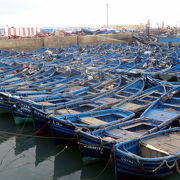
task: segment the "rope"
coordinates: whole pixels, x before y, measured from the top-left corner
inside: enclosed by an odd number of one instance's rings
[[[27,137],[31,137],[43,139],[52,139],[55,137],[43,136],[38,136],[29,134],[17,133],[13,133],[5,131],[0,131],[0,135],[1,133],[4,134],[5,134],[17,136]],[[63,139],[70,139],[68,138],[62,138],[58,137],[56,138]]]
[[[101,137],[99,137],[100,143],[100,154],[103,154],[103,151],[102,153],[103,149],[103,141]]]
[[[87,131],[84,132],[90,132],[90,129],[87,127],[81,127],[81,128],[76,126],[75,132],[78,132],[76,133],[83,131],[83,129]]]
[[[75,136],[77,135],[73,135],[72,137],[64,147],[63,149],[54,155],[52,156],[55,157],[56,157],[65,151],[69,146],[74,139],[76,139]],[[50,158],[47,159],[50,160],[51,156]]]
[[[13,151],[11,150],[15,149],[16,145],[14,143],[13,145],[8,142],[6,143],[9,144],[10,148],[3,156],[1,159],[0,164],[1,167],[5,158],[6,158],[10,151]],[[6,140],[8,139],[4,137],[0,137],[0,139],[4,139]]]
[[[40,129],[39,127],[39,129],[35,131],[35,134],[39,133],[37,132],[39,131],[46,127],[49,122],[47,120],[47,124],[46,122],[43,126],[42,125]]]
[[[176,161],[171,165],[170,166],[166,160],[163,160],[159,166],[153,170],[152,171],[152,172],[156,172],[158,170],[164,165],[165,165],[170,169],[174,168],[176,166],[177,168],[177,164]]]
[[[101,147],[101,145],[97,144],[87,144],[90,145],[96,147]],[[80,145],[86,146],[87,145],[86,143],[76,142]],[[103,142],[103,145],[107,145],[112,142],[110,141],[106,142],[108,143]]]
[[[94,177],[85,179],[83,180],[91,180],[96,179],[103,174],[103,173],[106,169],[109,164],[112,160],[112,154],[113,156],[112,151],[111,149],[111,153],[107,162],[105,166],[101,171],[99,174]]]
[[[8,103],[13,104],[22,104],[19,102],[14,102],[10,100],[10,96],[8,96],[8,100],[7,98]]]
[[[176,165],[176,169],[178,173],[180,173],[180,169],[178,164],[178,160],[175,161]]]

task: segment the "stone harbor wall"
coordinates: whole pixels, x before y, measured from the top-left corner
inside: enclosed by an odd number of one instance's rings
[[[114,44],[119,43],[131,43],[132,41],[132,33],[119,33],[121,34],[101,35],[94,35],[78,36],[74,36],[58,37],[58,36],[39,38],[32,38],[14,39],[0,40],[0,49],[20,50],[25,51],[33,50],[42,48],[61,47],[66,47],[70,45],[77,45],[81,46],[92,45],[98,45],[104,43],[110,43]]]

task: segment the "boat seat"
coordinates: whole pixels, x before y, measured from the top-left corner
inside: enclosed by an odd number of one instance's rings
[[[139,133],[133,132],[120,128],[121,129],[114,129],[107,131],[105,131],[105,135],[110,137],[113,138],[117,139],[118,140],[123,141],[133,139],[139,137],[140,135]]]
[[[141,141],[141,153],[143,157],[161,157],[167,155],[179,153],[180,145],[180,132],[174,132],[167,135],[166,134],[164,135],[156,136],[152,138]]]
[[[86,107],[84,106],[95,108],[97,107],[97,105],[92,103],[87,103],[85,104],[80,104],[79,107]]]
[[[127,96],[123,96],[123,95],[116,94],[117,97],[121,99],[124,99],[130,97],[132,95]]]
[[[144,97],[151,97],[158,98],[164,93],[154,90],[156,91],[152,91],[141,96]],[[155,96],[155,95],[159,95],[160,96]]]
[[[80,122],[81,122],[88,125],[102,125],[103,123],[103,125],[107,123],[108,122],[103,121],[93,117],[83,117],[85,118],[80,118]]]
[[[155,98],[159,98],[163,93],[156,90],[154,91],[148,92],[144,94],[140,95],[141,100],[142,99],[148,97]],[[156,96],[152,94],[160,95],[158,96]]]
[[[16,93],[31,93],[37,92],[39,91],[28,90],[30,91],[26,91],[20,90],[22,91],[17,90]]]
[[[29,96],[28,95],[28,99],[34,99],[39,98],[48,97],[48,95],[46,94],[40,94],[36,95],[37,94]]]
[[[75,86],[70,88],[69,87],[68,92],[72,92],[80,89],[84,87],[82,86]]]
[[[137,100],[139,100],[145,102],[151,102],[156,100],[160,98],[159,97],[147,96],[145,97],[144,96],[141,100],[141,98]],[[142,99],[144,98],[148,98],[150,99]]]
[[[22,79],[18,77],[16,78],[14,78],[6,80],[5,82],[10,82],[20,80]]]
[[[167,105],[167,106],[180,108],[180,105],[172,104],[167,103],[163,103],[163,105]]]
[[[120,72],[126,70],[124,69],[116,69],[116,72]]]
[[[144,104],[140,105],[141,104],[128,103],[123,104],[125,105],[120,106],[120,108],[126,111],[136,111],[140,109],[143,109],[145,105]]]
[[[62,83],[57,83],[59,84],[54,84],[56,85],[53,84],[56,88],[59,88],[64,86],[64,84]]]
[[[153,128],[154,126],[152,124],[143,122],[141,123],[137,123],[128,125],[124,127],[121,127],[121,129],[128,130],[132,128],[135,128],[137,130],[135,132],[139,134],[144,134],[146,132],[148,132],[146,131],[150,128]],[[137,128],[140,127],[142,128]]]
[[[119,99],[115,98],[110,98],[106,97],[108,98],[103,98],[99,100],[95,101],[97,102],[100,103],[98,102],[105,104],[114,103],[112,104],[120,102],[119,101]]]
[[[73,109],[60,109],[55,111],[58,113],[63,114],[70,114],[74,115],[75,114],[79,114],[80,112],[72,110]]]
[[[121,61],[123,62],[127,62],[131,60],[128,58],[122,58]]]
[[[132,69],[134,70],[130,70],[129,73],[139,73],[140,71],[140,69]]]
[[[55,105],[55,104],[48,102],[35,102],[38,104],[44,106],[51,106]]]
[[[172,97],[172,100],[175,100],[180,101],[180,98],[178,97]]]
[[[156,94],[162,95],[164,93],[157,91],[159,90],[155,90],[154,92],[153,90],[151,94],[155,93]]]
[[[95,68],[97,67],[90,66],[85,68],[90,71],[97,69]]]

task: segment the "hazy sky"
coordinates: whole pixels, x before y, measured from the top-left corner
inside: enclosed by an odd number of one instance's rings
[[[176,26],[176,25],[180,26],[180,0],[114,0],[8,0],[0,0],[0,27],[8,25],[11,26],[36,26],[40,27],[45,26],[56,26],[60,27],[69,26],[101,26],[106,25],[107,16],[106,11],[106,4],[109,3],[109,25],[117,25],[140,24],[145,24],[149,18],[152,25],[157,27],[157,24],[161,24],[163,20],[166,25]]]

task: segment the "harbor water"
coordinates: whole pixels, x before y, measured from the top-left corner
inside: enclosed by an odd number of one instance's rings
[[[77,145],[63,146],[55,146],[53,140],[51,136],[36,137],[33,133],[33,124],[25,124],[20,126],[16,126],[10,113],[5,114],[1,114],[0,127],[0,180],[95,180],[115,180],[114,166],[110,163],[104,162],[100,162],[83,166],[81,161],[80,154],[79,150]],[[160,179],[167,180],[180,180],[180,174],[174,174],[174,175]],[[147,178],[140,178],[135,177],[132,179],[138,179],[147,180]]]

